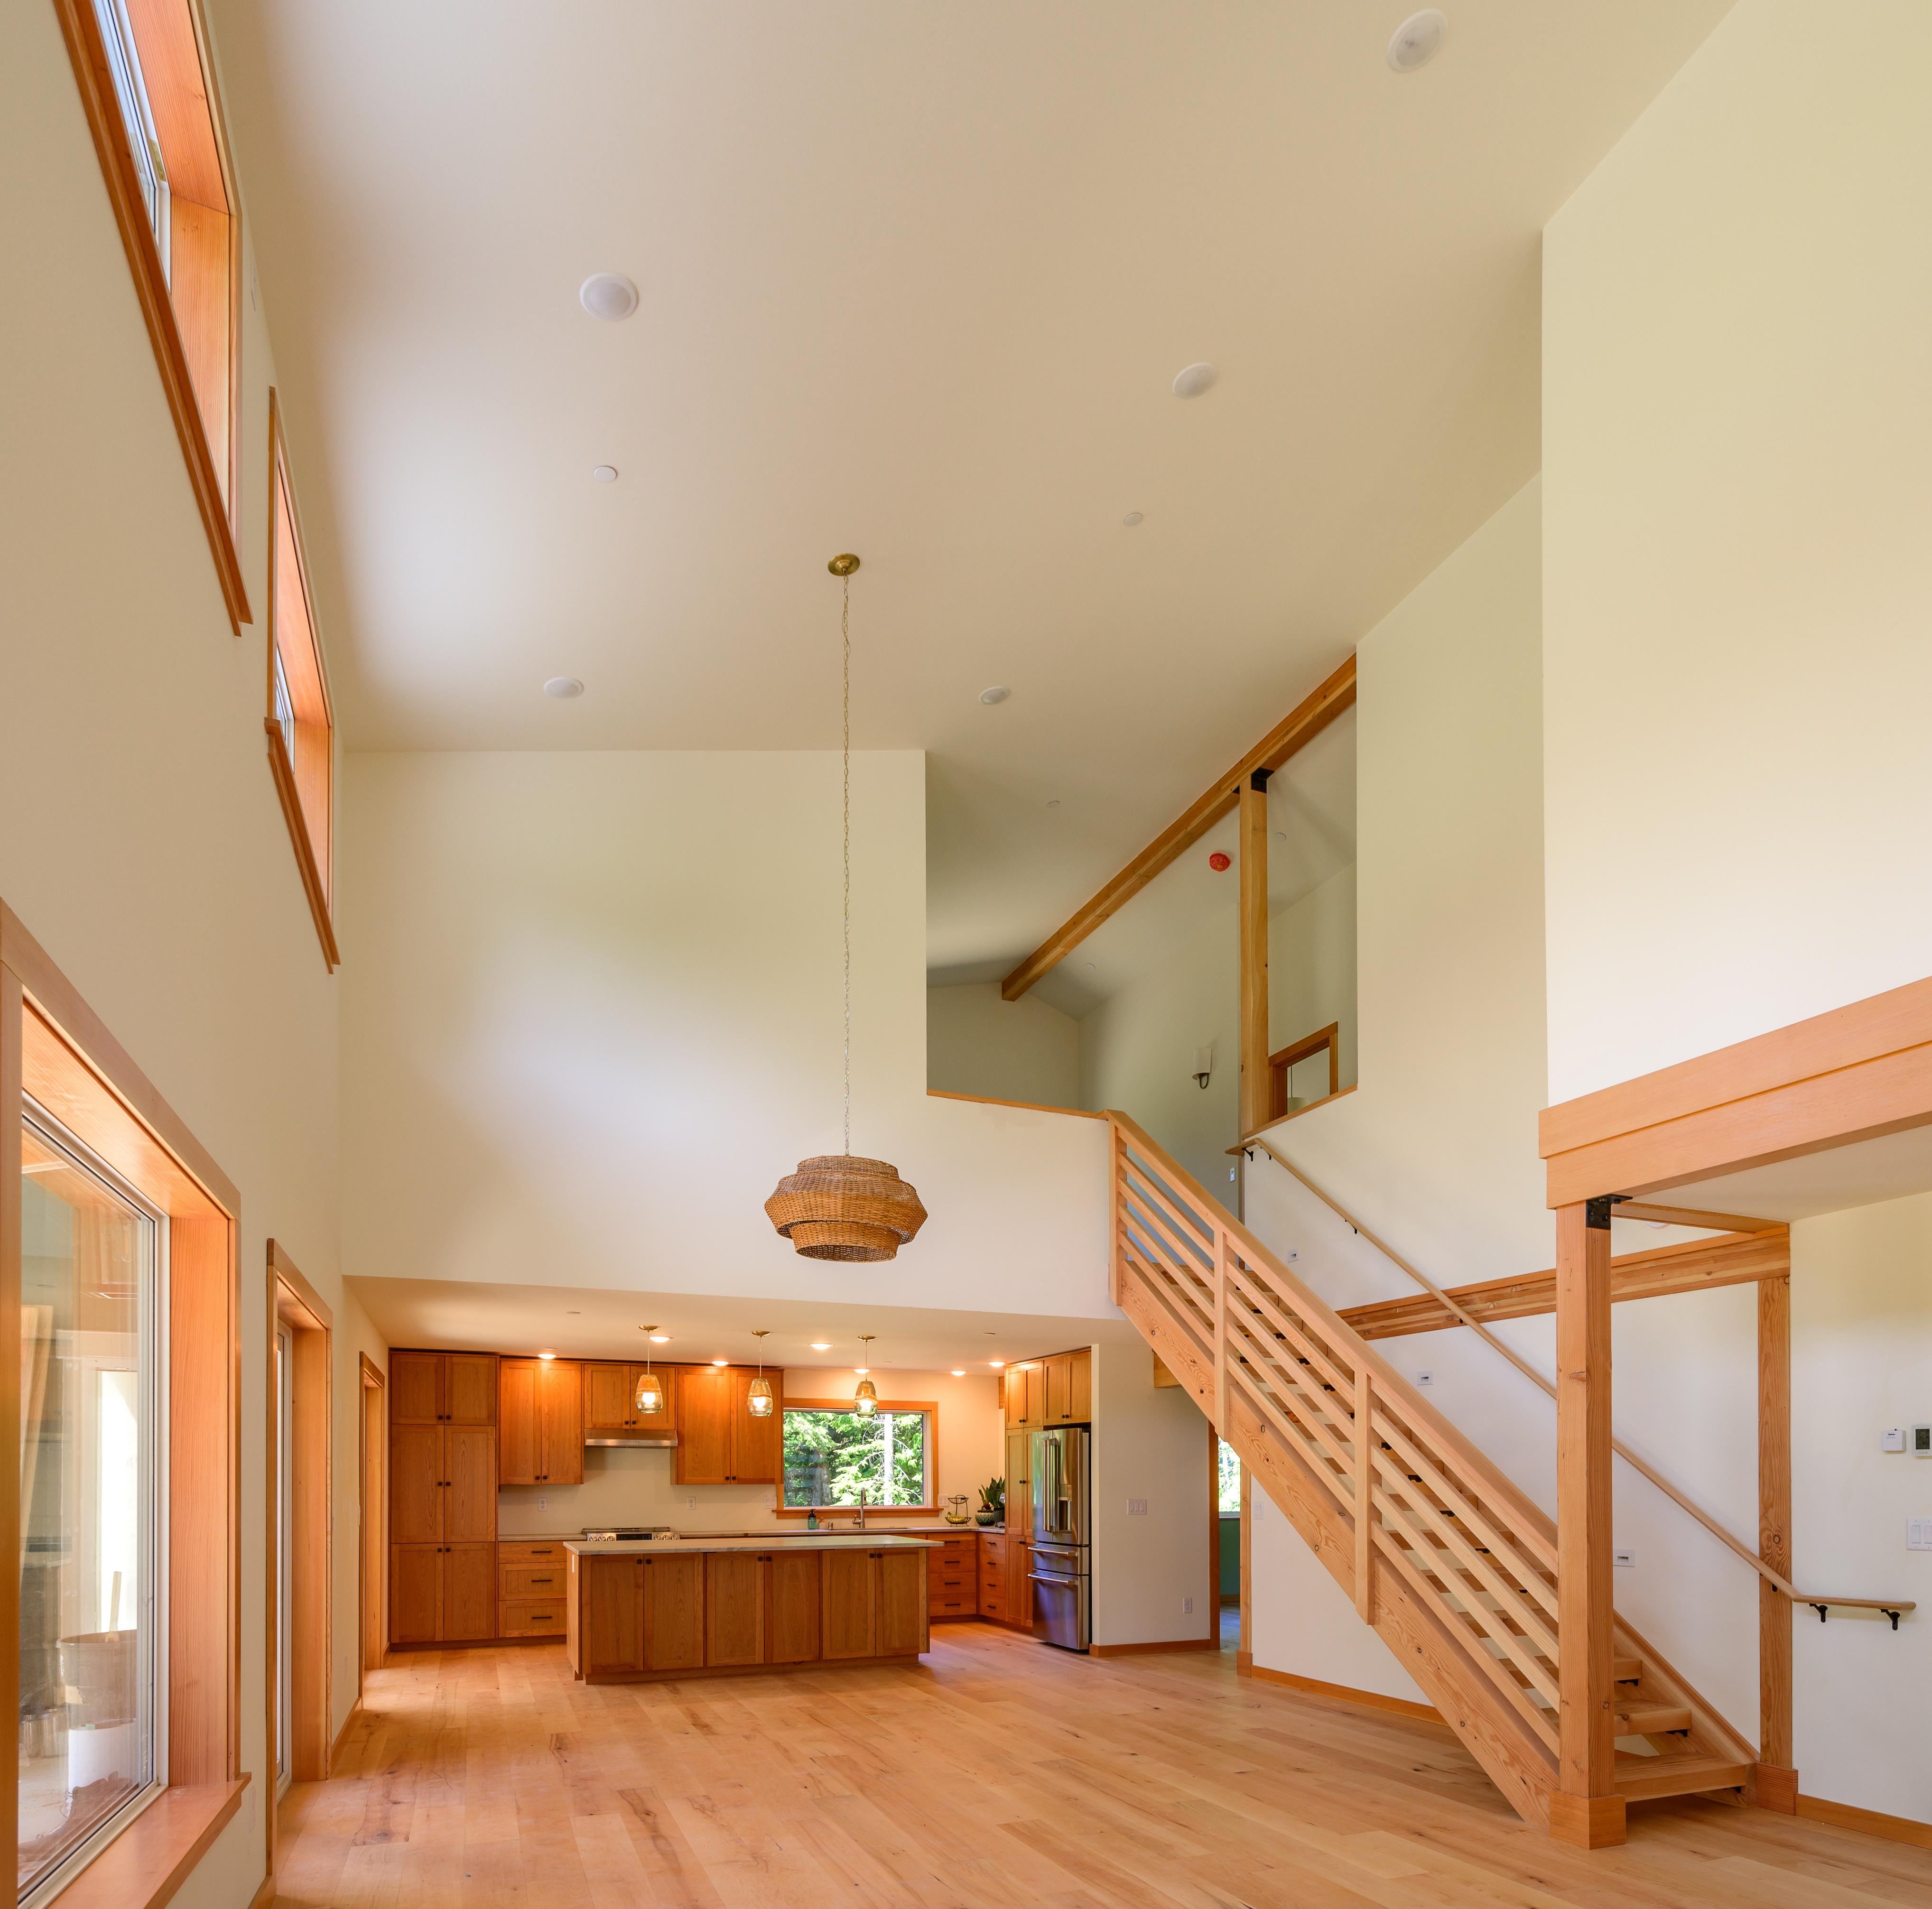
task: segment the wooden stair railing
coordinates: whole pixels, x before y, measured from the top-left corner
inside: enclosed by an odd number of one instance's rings
[[[1553,1522],[1328,1307],[1126,1116],[1110,1112],[1113,1297],[1343,1589],[1521,1816],[1547,1824],[1558,1755],[1558,1557]],[[1618,1789],[1630,1797],[1745,1791],[1756,1752],[1621,1620],[1615,1639]]]

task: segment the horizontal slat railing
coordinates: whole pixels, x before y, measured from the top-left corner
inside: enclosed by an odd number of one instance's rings
[[[1213,1410],[1223,1427],[1236,1396],[1254,1430],[1272,1437],[1354,1533],[1355,1602],[1366,1619],[1376,1622],[1375,1571],[1390,1570],[1429,1611],[1470,1673],[1491,1689],[1544,1757],[1556,1755],[1558,1662],[1554,1529],[1545,1514],[1448,1423],[1357,1334],[1125,1116],[1112,1113],[1115,1298],[1129,1285],[1196,1359],[1198,1391],[1213,1377]]]

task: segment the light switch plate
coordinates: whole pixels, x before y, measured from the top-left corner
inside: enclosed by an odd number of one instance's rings
[[[1148,1515],[1148,1501],[1144,1498],[1130,1498],[1127,1501],[1127,1515]]]
[[[1182,1602],[1182,1614],[1185,1615],[1192,1614],[1193,1609],[1193,1600],[1191,1596],[1184,1597]]]
[[[1909,1551],[1932,1551],[1932,1517],[1908,1518],[1906,1548]]]

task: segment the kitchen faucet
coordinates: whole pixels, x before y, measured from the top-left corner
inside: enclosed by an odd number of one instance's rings
[[[862,1487],[859,1494],[859,1507],[856,1524],[857,1530],[862,1533],[866,1529],[866,1513],[867,1502],[867,1493]]]

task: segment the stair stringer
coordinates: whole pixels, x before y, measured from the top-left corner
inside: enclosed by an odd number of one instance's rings
[[[1394,1569],[1385,1567],[1375,1572],[1374,1628],[1520,1817],[1546,1827],[1556,1775],[1553,1761],[1497,1695],[1488,1679],[1466,1660],[1468,1646],[1455,1638]],[[1137,1281],[1127,1283],[1119,1296],[1121,1308],[1233,1448],[1250,1473],[1348,1596],[1355,1596],[1352,1515],[1338,1506],[1300,1458],[1240,1396],[1241,1381],[1230,1380],[1230,1410],[1219,1413],[1213,1371],[1192,1335],[1167,1316]]]

